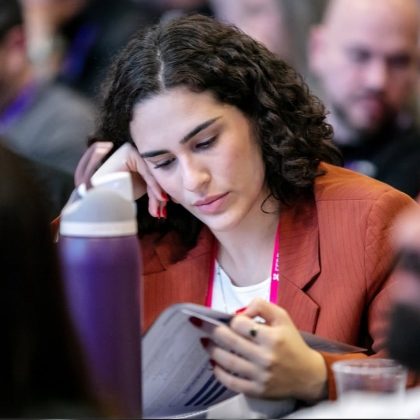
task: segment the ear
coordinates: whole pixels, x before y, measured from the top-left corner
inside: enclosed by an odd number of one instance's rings
[[[310,30],[309,34],[308,45],[308,62],[309,68],[315,75],[319,73],[322,69],[325,57],[325,36],[326,38],[325,27],[322,25],[314,25]]]

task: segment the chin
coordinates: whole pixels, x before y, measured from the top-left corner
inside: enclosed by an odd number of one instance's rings
[[[236,217],[229,217],[226,213],[222,213],[217,215],[211,216],[201,217],[200,220],[211,230],[215,232],[219,232],[221,233],[230,231],[237,227],[239,223],[240,219]]]

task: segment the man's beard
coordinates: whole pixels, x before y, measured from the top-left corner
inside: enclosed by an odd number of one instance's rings
[[[367,127],[355,127],[345,106],[338,103],[332,103],[331,106],[332,112],[335,116],[337,121],[343,126],[344,130],[351,138],[346,140],[351,140],[351,143],[357,144],[375,141],[378,137],[381,138],[385,134],[389,135],[389,130],[395,125],[397,117],[395,112],[390,109],[386,110],[383,118],[374,125]]]
[[[387,346],[390,356],[398,361],[408,368],[420,373],[420,309],[411,304],[403,303],[395,304],[391,312],[390,325],[388,335]]]

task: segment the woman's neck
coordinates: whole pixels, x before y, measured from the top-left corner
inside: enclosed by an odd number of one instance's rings
[[[238,286],[245,286],[255,284],[265,280],[270,275],[271,271],[274,241],[276,236],[277,228],[279,220],[279,206],[277,201],[265,202],[264,208],[265,212],[261,210],[260,206],[256,206],[239,225],[232,230],[227,232],[213,232],[218,242],[218,250],[217,259],[234,284]]]

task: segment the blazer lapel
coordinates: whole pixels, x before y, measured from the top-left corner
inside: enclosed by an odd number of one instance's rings
[[[309,286],[316,279],[320,272],[319,239],[318,221],[315,203],[313,200],[299,205],[283,209],[280,218],[280,266],[279,305],[286,309],[297,327],[302,330],[314,333],[319,311],[319,305],[310,298],[305,292],[305,287]]]
[[[204,305],[207,292],[211,261],[212,239],[211,233],[205,227],[200,234],[197,245],[182,259],[176,263],[172,261],[175,237],[169,235],[153,247],[152,251],[146,257],[145,265],[153,269],[144,271],[147,273],[143,275],[144,305],[144,326],[146,330],[150,325],[164,309],[176,303],[190,302]]]
[[[320,306],[305,293],[305,288],[315,281],[320,272],[319,243],[319,237],[317,216],[315,204],[311,202],[282,210],[280,218],[280,280],[278,301],[280,306],[287,310],[295,324],[299,329],[311,332],[315,331]],[[191,250],[184,259],[175,264],[171,263],[172,238],[167,238],[154,247],[153,255],[149,255],[147,265],[153,265],[157,269],[143,277],[147,292],[145,296],[146,326],[156,317],[161,310],[175,303],[188,302],[204,304],[208,289],[208,277],[211,269],[213,237],[207,228],[203,228],[196,247]]]

